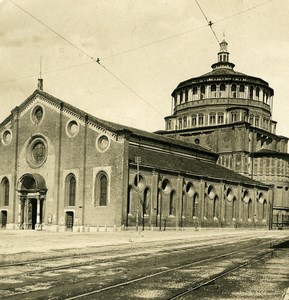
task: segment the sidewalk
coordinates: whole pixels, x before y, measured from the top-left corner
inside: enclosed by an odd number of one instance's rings
[[[0,230],[0,260],[3,260],[3,255],[23,254],[32,253],[44,253],[54,251],[68,250],[89,248],[125,244],[146,243],[154,241],[175,241],[179,240],[188,241],[208,239],[212,237],[229,235],[234,236],[240,236],[273,237],[271,236],[289,237],[289,231],[246,230],[226,229],[201,229],[197,231],[193,230],[175,231],[140,231],[102,232],[84,233],[62,232],[26,231]]]

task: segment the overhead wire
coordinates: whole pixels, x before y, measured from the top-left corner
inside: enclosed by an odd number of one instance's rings
[[[101,63],[99,58],[95,58],[79,47],[67,39],[52,28],[36,17],[29,12],[13,1],[9,0],[9,1],[21,10],[27,14],[42,25],[55,34],[71,46],[76,49],[95,62],[99,65],[108,73],[119,82],[140,99],[147,104],[154,110],[162,116],[163,116],[163,114],[149,102],[146,100],[140,95],[135,91],[126,83]]]
[[[259,4],[231,15],[225,17],[210,23],[204,12],[197,1],[196,1],[204,16],[208,24],[182,32],[160,39],[129,49],[101,58],[100,61],[107,60],[119,56],[141,49],[161,42],[186,34],[190,33],[197,30],[207,27],[209,25],[219,45],[219,40],[212,26],[214,24],[222,22],[247,12],[250,11],[274,1],[276,0],[269,0]],[[47,25],[37,18],[21,7],[11,0],[8,0],[12,3],[20,9],[21,9],[31,16],[33,18],[39,22],[48,29],[52,31],[60,37],[63,37]],[[88,63],[84,63],[56,69],[42,72],[42,74],[47,74],[81,66],[93,63],[88,61]],[[0,84],[3,84],[11,82],[25,79],[32,78],[38,75],[37,73],[33,75],[27,76],[9,80],[1,81]],[[78,50],[90,58],[90,56],[83,53],[81,49]],[[69,44],[70,42],[67,40]]]
[[[207,22],[207,26],[209,26],[212,32],[218,43],[219,46],[220,44],[220,42],[212,26],[213,26],[214,23],[208,19],[199,3],[197,0],[195,0],[195,1],[202,13],[204,17]]]

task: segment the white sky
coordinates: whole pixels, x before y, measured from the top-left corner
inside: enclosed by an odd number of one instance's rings
[[[211,64],[217,61],[218,44],[198,6],[194,0],[24,0],[12,0],[17,4],[88,54],[96,58],[100,58],[103,65],[117,76],[145,100],[139,98],[93,61],[16,6],[10,0],[0,0],[0,122],[9,115],[10,111],[33,93],[36,88],[39,75],[40,56],[42,56],[42,73],[45,91],[100,118],[150,131],[164,128],[164,117],[170,114],[171,106],[171,93],[179,82],[211,71]],[[288,116],[289,74],[289,0],[198,0],[208,19],[216,24],[212,26],[221,41],[225,32],[230,54],[230,61],[236,64],[235,70],[266,80],[275,91],[273,117],[277,122],[277,134],[289,136]],[[163,39],[163,41],[125,53],[125,51]],[[110,57],[121,52],[121,55]]]

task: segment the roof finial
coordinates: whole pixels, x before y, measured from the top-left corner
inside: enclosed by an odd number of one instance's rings
[[[43,90],[43,79],[41,78],[42,76],[42,56],[40,56],[40,70],[38,82],[38,88],[39,90]]]

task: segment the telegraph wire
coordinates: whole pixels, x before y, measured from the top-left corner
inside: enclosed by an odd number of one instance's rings
[[[218,43],[219,46],[220,44],[220,42],[212,26],[213,26],[214,23],[211,21],[209,21],[202,8],[198,2],[197,0],[195,0],[195,1],[202,13],[204,17],[208,24],[206,25],[209,26],[212,32]]]
[[[127,84],[111,71],[101,64],[99,58],[95,58],[73,43],[71,42],[63,36],[49,26],[47,25],[39,19],[23,8],[11,0],[9,0],[9,1],[21,10],[27,14],[35,20],[62,39],[70,45],[98,64],[99,65],[108,73],[134,94],[140,99],[146,103],[163,117],[163,114],[151,104],[147,101],[135,91],[131,88]]]
[[[113,54],[109,56],[104,57],[100,59],[101,61],[110,59],[111,58],[123,55],[124,54],[150,46],[154,44],[180,36],[200,29],[210,26],[216,39],[219,41],[214,31],[213,30],[212,25],[218,23],[225,21],[228,19],[232,18],[267,4],[276,0],[270,0],[260,4],[239,12],[220,19],[215,21],[214,23],[209,21],[201,9],[202,12],[205,17],[208,24],[203,26],[198,27],[187,31],[182,32],[145,44]],[[92,63],[93,62],[85,63],[70,66],[66,67],[43,72],[43,74],[47,74],[64,70],[81,66]],[[60,37],[65,39],[61,36],[51,28],[39,20],[21,7],[15,3],[11,0],[9,1],[32,17],[39,22],[44,26],[50,30],[51,30]],[[35,77],[37,74],[4,81],[1,81],[0,84],[3,84],[16,81]],[[200,6],[197,1],[198,6]],[[83,53],[80,49],[79,51]],[[91,57],[85,54],[86,56]]]

